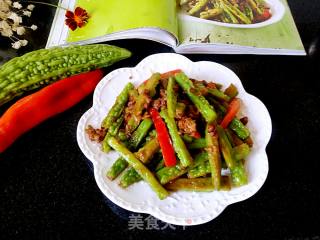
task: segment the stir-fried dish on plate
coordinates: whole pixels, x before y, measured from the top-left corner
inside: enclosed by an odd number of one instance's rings
[[[247,124],[249,118],[241,116],[241,100],[237,98],[238,92],[237,88],[232,84],[223,91],[220,84],[199,79],[191,79],[180,70],[175,70],[165,73],[155,73],[148,79],[136,88],[130,81],[120,93],[111,109],[101,123],[101,127],[96,129],[89,125],[86,129],[87,134],[90,139],[101,144],[101,150],[107,153],[113,150],[117,151],[120,156],[106,173],[107,177],[112,181],[119,177],[119,187],[126,188],[133,184],[142,180],[146,181],[157,194],[160,199],[166,198],[170,191],[227,191],[234,187],[238,187],[248,183],[245,160],[250,153],[253,144]]]

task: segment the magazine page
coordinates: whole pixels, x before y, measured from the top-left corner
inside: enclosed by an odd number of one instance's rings
[[[180,51],[184,50],[192,52],[201,52],[203,53],[207,51],[220,53],[281,54],[305,55],[304,48],[287,3],[285,0],[222,0],[200,1],[182,0],[179,12],[179,39],[181,43]],[[209,47],[214,44],[214,49]],[[201,7],[199,3],[203,3]]]
[[[176,0],[120,0],[61,0],[60,5],[69,9],[73,9],[78,6],[86,10],[89,16],[89,20],[85,26],[72,31],[64,24],[65,14],[64,10],[58,10],[55,17],[47,45],[47,47],[64,44],[73,43],[87,43],[98,42],[108,40],[131,38],[141,38],[159,41],[175,46],[178,37],[178,26],[176,4]]]

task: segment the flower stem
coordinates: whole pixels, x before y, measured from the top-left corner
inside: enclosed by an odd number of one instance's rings
[[[57,8],[60,8],[64,10],[68,11],[70,10],[66,8],[61,6],[48,3],[33,1],[23,1],[25,2],[39,4],[45,5]]]
[[[21,40],[19,38],[13,35],[14,36],[9,37],[12,41],[16,41]]]

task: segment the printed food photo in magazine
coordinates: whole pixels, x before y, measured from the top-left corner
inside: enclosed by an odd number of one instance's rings
[[[292,55],[305,55],[305,51],[286,0],[182,0],[178,1],[172,0],[139,0],[133,1],[125,0],[121,1],[111,0],[107,4],[102,0],[61,0],[61,6],[73,8],[79,5],[88,11],[90,18],[86,28],[79,28],[74,31],[69,30],[63,23],[65,16],[64,10],[57,10],[47,45],[47,47],[69,44],[86,44],[121,39],[146,39],[155,41],[171,46],[177,53],[209,53],[232,54],[259,54]]]

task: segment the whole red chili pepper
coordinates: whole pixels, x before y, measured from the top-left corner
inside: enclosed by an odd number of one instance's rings
[[[103,76],[103,71],[99,69],[87,73],[83,73],[60,80],[42,89],[35,93],[21,99],[11,106],[3,115],[0,119],[0,153],[4,151],[20,136],[40,123],[53,116],[64,111],[73,106],[93,91]]]
[[[152,108],[151,108],[149,112],[153,121],[157,134],[157,138],[159,142],[160,148],[161,148],[164,161],[166,167],[170,167],[175,166],[177,162],[174,149],[171,143],[171,140],[164,121],[162,119],[159,113],[156,109]]]

